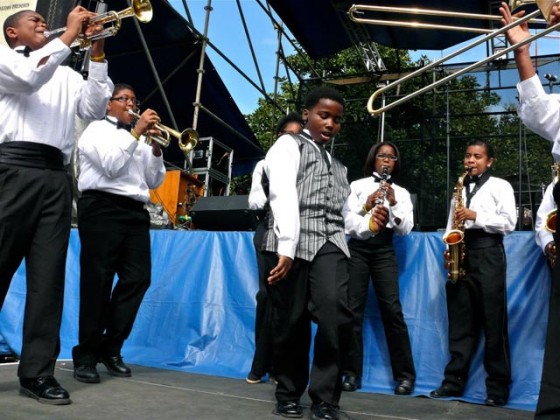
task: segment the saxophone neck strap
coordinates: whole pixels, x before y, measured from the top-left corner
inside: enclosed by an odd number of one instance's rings
[[[466,194],[466,207],[469,208],[471,200],[478,191],[484,184],[489,179],[490,175],[488,171],[487,171],[478,177],[470,178],[471,182],[475,182],[475,185],[471,192],[467,191]]]

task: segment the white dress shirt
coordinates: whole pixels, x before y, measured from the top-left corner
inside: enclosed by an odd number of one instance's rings
[[[163,161],[163,154],[157,157],[152,154],[152,147],[143,142],[143,136],[138,142],[126,129],[117,129],[116,124],[106,120],[101,120],[92,123],[86,128],[78,142],[78,153],[79,171],[78,188],[80,192],[88,190],[97,190],[128,197],[146,204],[149,200],[149,189],[157,188],[162,182],[165,176],[165,167]],[[114,121],[112,117],[106,117]]]
[[[468,208],[476,212],[476,221],[466,220],[464,224],[465,229],[482,229],[488,233],[494,233],[509,234],[514,230],[517,222],[517,212],[514,193],[513,189],[510,183],[500,178],[490,176],[488,180],[484,183],[472,198]],[[453,223],[453,211],[455,207],[455,199],[452,200],[446,231],[451,231]],[[474,188],[474,184],[466,184],[463,189],[463,196],[464,204],[466,207],[466,193],[470,187]]]
[[[560,95],[556,94],[546,94],[537,74],[534,76],[518,83],[517,87],[519,95],[520,104],[518,110],[519,117],[526,126],[534,132],[545,139],[552,142],[552,154],[555,161],[560,160]]]
[[[265,163],[264,159],[257,163],[254,169],[252,176],[252,182],[250,191],[248,199],[249,208],[252,210],[260,210],[264,208],[268,200],[262,185],[262,178],[264,171],[264,167]]]
[[[74,143],[74,128],[75,114],[86,120],[102,119],[106,111],[106,106],[113,90],[113,85],[108,76],[107,62],[91,62],[88,80],[84,80],[80,74],[68,67],[60,64],[70,55],[70,48],[57,38],[43,47],[30,53],[29,58],[5,46],[0,46],[0,143],[12,141],[27,141],[46,144],[60,149],[64,155],[64,163],[69,163]],[[48,56],[45,64],[39,65],[40,60]]]
[[[369,222],[371,218],[371,212],[364,213],[363,207],[367,200],[367,197],[379,189],[380,184],[372,176],[360,179],[351,183],[350,187],[351,192],[345,203],[342,212],[344,217],[346,234],[356,239],[367,239],[376,235],[369,229]],[[413,207],[409,192],[405,189],[393,183],[392,185],[397,203],[391,207],[386,199],[383,205],[389,209],[389,219],[387,224],[387,228],[392,228],[394,232],[400,235],[407,235],[412,229],[414,224],[413,213]],[[397,219],[401,219],[399,225],[394,221]]]
[[[547,244],[554,241],[553,234],[545,229],[546,217],[551,211],[556,210],[556,205],[552,193],[555,182],[551,182],[547,187],[540,205],[539,206],[536,217],[535,226],[536,235],[535,237],[537,245],[538,245],[546,256],[545,249]]]
[[[299,241],[300,230],[299,209],[299,202],[296,184],[300,161],[300,152],[298,144],[289,133],[278,138],[269,150],[265,158],[265,165],[264,169],[269,179],[269,196],[270,206],[274,216],[274,232],[278,239],[278,254],[293,258]],[[302,136],[304,140],[310,143],[319,150],[318,146],[312,141]],[[330,155],[327,151],[327,157],[331,160]],[[309,134],[309,130],[303,130]]]

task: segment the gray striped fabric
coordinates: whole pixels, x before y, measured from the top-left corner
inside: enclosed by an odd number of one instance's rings
[[[295,256],[304,260],[311,261],[322,246],[329,240],[338,247],[349,257],[349,253],[344,232],[344,221],[341,213],[343,205],[350,192],[347,176],[347,168],[333,157],[330,172],[321,154],[311,142],[299,135],[293,135],[294,140],[298,142],[301,154],[297,180],[297,190],[299,199],[300,221],[300,236]],[[268,228],[264,236],[263,245],[263,251],[277,252],[277,239],[273,231],[274,221],[273,214],[269,208],[268,221]]]

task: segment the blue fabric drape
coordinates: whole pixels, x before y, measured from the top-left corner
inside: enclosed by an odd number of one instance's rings
[[[128,363],[181,371],[238,378],[244,378],[249,371],[254,347],[255,295],[257,291],[257,270],[251,232],[221,232],[152,230],[151,234],[153,267],[152,284],[144,299],[131,335],[123,349],[123,356]],[[447,273],[443,267],[443,245],[440,233],[413,233],[405,237],[394,237],[400,273],[401,300],[410,335],[417,375],[416,395],[427,395],[440,384],[448,358],[445,284]],[[550,289],[550,275],[544,256],[535,244],[533,232],[515,232],[504,240],[508,265],[508,309],[513,381],[508,407],[534,411],[540,384]],[[373,292],[370,287],[364,327],[364,366],[363,391],[392,394],[394,386],[382,324]],[[78,334],[79,294],[79,258],[80,244],[77,230],[72,230],[70,239],[61,340],[62,348],[60,358],[69,359]],[[0,331],[11,348],[19,354],[25,298],[25,268],[23,264],[15,276],[0,315]],[[483,403],[486,397],[481,344],[472,365],[469,382],[462,400]]]

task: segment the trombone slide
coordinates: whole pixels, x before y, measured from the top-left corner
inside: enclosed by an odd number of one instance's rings
[[[542,13],[539,9],[534,11],[499,29],[454,52],[391,83],[375,91],[370,97],[367,104],[368,112],[374,116],[379,115],[389,110],[422,94],[435,89],[440,86],[456,78],[496,59],[518,48],[531,42],[535,39],[542,37],[553,31],[560,29],[560,22],[550,26],[541,32],[495,53],[478,62],[474,63],[412,93],[393,102],[384,105],[378,109],[373,108],[374,101],[385,92],[391,89],[395,89],[405,82],[426,72],[441,65],[445,62],[463,53],[480,44],[484,43],[518,25],[536,17]]]

